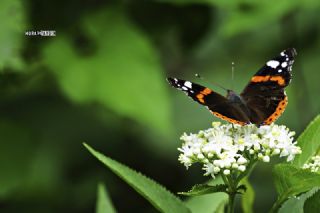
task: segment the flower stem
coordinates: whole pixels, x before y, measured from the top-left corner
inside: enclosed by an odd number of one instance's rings
[[[234,213],[234,205],[235,197],[236,193],[232,192],[229,192],[228,195],[228,199],[229,197],[227,211],[229,213]]]
[[[228,177],[223,177],[225,183],[227,183],[228,187],[228,193],[227,191],[228,196],[228,200],[227,213],[234,213],[234,204],[235,198],[237,191],[237,182],[233,180],[231,176],[226,176]]]

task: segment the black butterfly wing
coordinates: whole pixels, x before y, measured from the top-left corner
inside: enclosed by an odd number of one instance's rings
[[[250,122],[257,124],[270,124],[273,122],[282,114],[286,107],[287,103],[287,97],[284,90],[286,86],[290,83],[292,75],[291,73],[292,69],[292,65],[294,61],[294,58],[297,54],[295,48],[290,48],[283,51],[276,57],[269,61],[253,76],[248,84],[240,95],[245,102],[250,112]]]
[[[205,106],[210,110],[212,114],[220,118],[229,122],[238,124],[243,125],[250,122],[249,118],[245,112],[236,106],[231,104],[229,100],[225,97],[219,94],[208,88],[192,82],[179,79],[175,78],[167,78],[168,82],[174,87],[184,92],[195,101]]]

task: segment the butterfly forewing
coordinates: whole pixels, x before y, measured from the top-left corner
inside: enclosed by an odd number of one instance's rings
[[[194,100],[203,105],[207,107],[211,112],[215,116],[232,123],[242,124],[243,125],[250,122],[249,118],[246,113],[245,113],[239,108],[235,105],[230,104],[230,101],[225,97],[219,94],[208,88],[192,82],[179,79],[175,78],[167,78],[168,82],[174,87],[186,93],[190,97]]]
[[[283,112],[287,104],[287,97],[285,93],[284,88],[290,83],[292,75],[291,72],[294,58],[297,54],[295,48],[290,48],[283,51],[276,57],[266,62],[266,64],[252,77],[250,81],[241,94],[241,96],[246,103],[249,109],[250,113],[250,119],[252,123],[261,124],[269,124],[275,121]]]

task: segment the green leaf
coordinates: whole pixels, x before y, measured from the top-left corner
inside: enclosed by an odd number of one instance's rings
[[[4,67],[8,67],[16,69],[22,69],[24,64],[24,63],[21,57],[21,51],[23,47],[23,41],[25,37],[26,23],[26,14],[25,16],[23,1],[17,0],[0,0],[0,24],[1,28],[0,39],[0,69],[3,69]]]
[[[225,211],[225,206],[227,203],[227,199],[223,201],[219,204],[219,205],[214,212],[217,213],[224,213]],[[202,210],[201,212],[203,212]]]
[[[273,173],[274,177],[275,184],[278,194],[278,199],[274,205],[273,209],[275,210],[279,208],[288,198],[298,195],[304,192],[308,191],[314,187],[320,187],[320,175],[316,173],[310,172],[310,171],[295,167],[295,166],[287,164],[279,164],[275,166]]]
[[[255,193],[253,188],[248,179],[249,178],[245,178],[241,180],[241,184],[244,184],[246,188],[246,189],[241,198],[241,203],[243,212],[246,213],[253,213],[253,208]]]
[[[112,159],[107,157],[100,153],[96,151],[88,145],[84,143],[84,145],[90,152],[93,155],[112,171],[132,187],[141,195],[146,199],[156,208],[161,212],[180,212],[178,213],[190,212],[190,210],[186,207],[182,201],[167,190],[162,186],[149,178],[141,174],[118,162]]]
[[[209,213],[216,212],[223,212],[223,210],[225,205],[228,201],[228,197],[226,193],[218,192],[216,193],[208,194],[201,196],[197,196],[191,197],[185,201],[186,206],[193,212]],[[220,176],[215,179],[208,182],[211,186],[218,185],[222,184],[223,182]],[[219,210],[223,209],[222,210],[222,211]]]
[[[208,194],[201,196],[197,196],[191,197],[185,201],[185,203],[189,209],[193,212],[210,213],[214,212],[218,213],[223,212],[224,207],[228,200],[228,197],[226,193],[218,192],[216,193]],[[219,177],[215,179],[210,181],[209,183],[211,186],[215,185],[219,185],[223,183],[222,179]]]
[[[212,186],[207,184],[197,184],[193,186],[192,189],[187,192],[179,192],[179,194],[187,196],[196,196],[208,194],[219,192],[226,192],[227,188],[228,188],[227,185],[223,184],[216,185]]]
[[[298,167],[302,167],[304,163],[305,163],[320,150],[320,115],[318,115],[308,126],[303,133],[299,136],[298,141],[298,146],[300,146],[302,150],[301,154],[296,156],[293,162],[294,165]]]
[[[115,213],[116,211],[108,194],[105,188],[104,184],[100,183],[98,184],[97,193],[97,198],[96,209],[96,213]]]
[[[314,188],[309,191],[297,197],[293,197],[289,199],[283,204],[279,210],[279,213],[304,213],[303,207],[306,200],[314,194],[318,189],[319,188]]]
[[[83,28],[83,32],[88,38],[87,44],[92,50],[85,54],[81,55],[79,50],[81,46],[76,49],[71,41],[65,36],[61,35],[53,40],[44,48],[43,53],[44,62],[53,72],[66,95],[76,102],[85,104],[92,103],[96,103],[100,104],[122,116],[130,118],[135,120],[146,126],[153,128],[158,132],[165,134],[171,133],[172,129],[171,122],[169,94],[168,92],[170,88],[165,80],[164,72],[160,63],[158,54],[148,38],[133,25],[126,16],[122,9],[116,8],[109,8],[96,13],[86,18],[81,25]]]
[[[306,200],[304,204],[303,209],[305,213],[317,213],[319,212],[320,202],[320,191],[318,188],[317,192],[316,192],[310,197]]]

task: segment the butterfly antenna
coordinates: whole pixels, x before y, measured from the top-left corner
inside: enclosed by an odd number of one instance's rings
[[[221,88],[222,89],[226,91],[230,91],[229,90],[217,83],[213,82],[209,81],[211,82],[209,82],[204,78],[197,73],[196,72],[195,77],[196,77],[206,82]]]
[[[232,73],[231,80],[232,78],[231,87],[233,91],[234,89],[234,68],[235,70],[234,62],[232,62]]]

